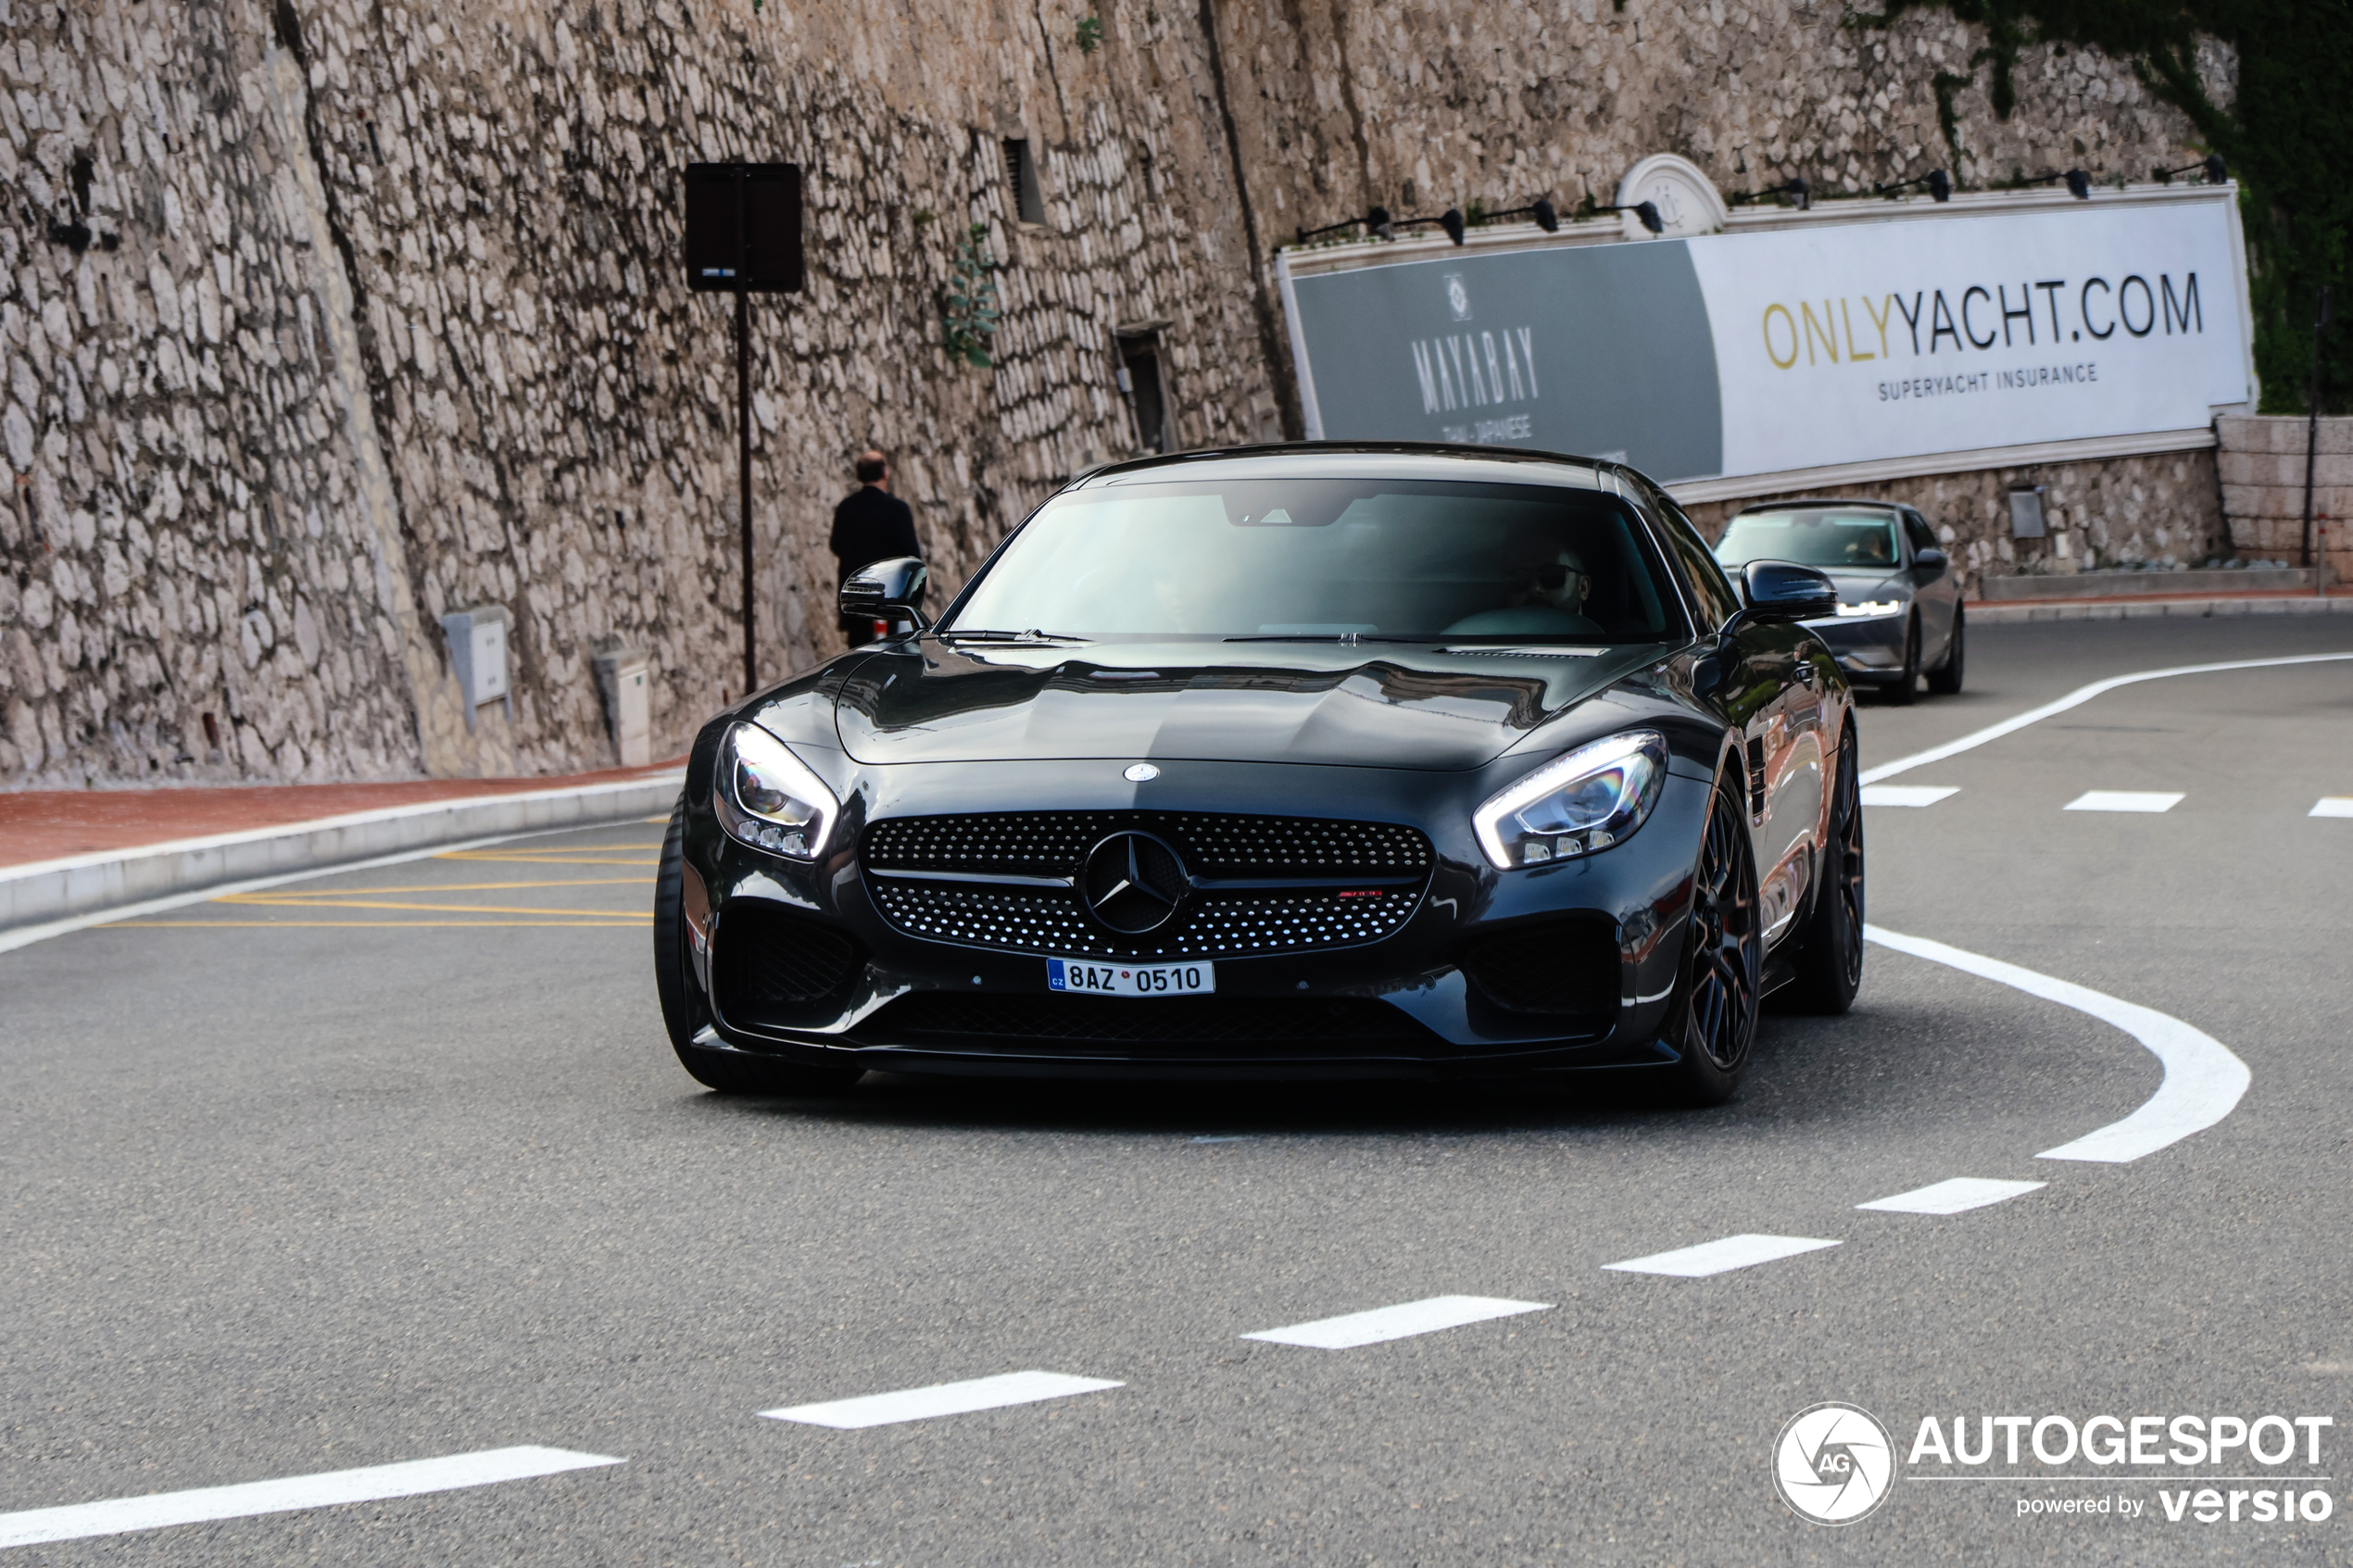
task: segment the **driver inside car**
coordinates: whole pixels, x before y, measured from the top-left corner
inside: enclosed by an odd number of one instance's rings
[[[1592,587],[1592,578],[1581,557],[1572,549],[1546,542],[1529,552],[1533,558],[1515,566],[1518,583],[1509,606],[1475,614],[1445,628],[1449,635],[1563,635],[1599,636],[1602,628],[1582,612]]]

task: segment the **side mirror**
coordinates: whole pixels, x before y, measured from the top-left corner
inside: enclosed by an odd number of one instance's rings
[[[927,570],[922,561],[914,558],[897,558],[871,563],[853,572],[844,581],[839,591],[838,608],[844,618],[911,623],[912,629],[920,630],[928,624],[920,608],[927,588]]]
[[[1835,585],[1826,574],[1815,569],[1788,562],[1759,560],[1750,562],[1742,572],[1742,584],[1749,617],[1761,621],[1796,621],[1835,615],[1839,602]]]
[[[1914,565],[1916,569],[1932,573],[1941,573],[1948,566],[1948,558],[1945,552],[1940,548],[1922,548],[1915,551]]]

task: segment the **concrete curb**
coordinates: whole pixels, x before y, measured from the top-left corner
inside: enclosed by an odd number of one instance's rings
[[[2353,596],[2281,596],[2255,597],[2219,596],[2041,603],[2031,601],[1966,601],[1967,621],[1976,624],[2134,619],[2158,617],[2201,618],[2276,615],[2353,614]]]
[[[239,832],[0,868],[0,933],[262,878],[278,877],[467,841],[667,814],[676,800],[685,774],[681,769],[630,781],[421,803]]]

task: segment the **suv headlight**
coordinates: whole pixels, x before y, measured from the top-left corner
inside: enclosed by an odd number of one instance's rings
[[[1490,798],[1473,812],[1476,834],[1487,857],[1498,869],[1512,869],[1578,858],[1607,848],[1635,833],[1655,804],[1667,771],[1667,748],[1662,734],[1638,730],[1579,748],[1537,770]]]
[[[780,741],[754,724],[737,723],[726,733],[720,749],[714,786],[714,807],[728,834],[752,847],[794,859],[812,860],[824,849],[839,809],[838,801],[827,785]]]

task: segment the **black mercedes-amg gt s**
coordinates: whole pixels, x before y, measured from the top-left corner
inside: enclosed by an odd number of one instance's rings
[[[734,706],[699,733],[661,857],[653,934],[660,999],[676,1053],[695,1078],[718,1090],[793,1094],[845,1085],[862,1073],[1248,1077],[1516,1075],[1602,1067],[1644,1071],[1702,1103],[1730,1096],[1748,1059],[1760,1000],[1780,987],[1806,1010],[1844,1011],[1861,977],[1864,869],[1853,711],[1837,662],[1802,620],[1835,613],[1836,591],[1818,571],[1753,561],[1736,589],[1671,498],[1623,465],[1494,449],[1315,444],[1187,455],[1106,467],[1072,481],[1013,532],[935,623],[923,620],[920,563],[877,562],[844,585],[843,610],[887,623],[882,639]]]

